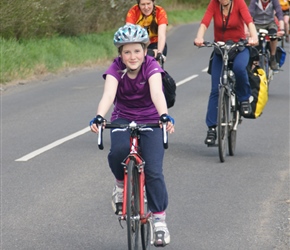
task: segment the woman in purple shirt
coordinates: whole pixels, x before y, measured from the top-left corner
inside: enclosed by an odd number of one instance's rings
[[[168,115],[168,111],[164,94],[162,88],[162,75],[164,71],[153,57],[146,56],[149,39],[147,31],[139,25],[135,25],[129,24],[122,27],[114,34],[114,44],[118,48],[119,56],[113,62],[103,76],[105,82],[103,95],[99,103],[97,111],[97,116],[90,122],[91,130],[98,134],[98,129],[95,123],[97,119],[103,119],[113,103],[114,107],[111,117],[111,123],[128,123],[132,121],[139,123],[155,123],[159,121],[160,117],[166,113],[168,120],[166,129],[170,133],[174,133],[174,119]],[[146,163],[145,170],[147,198],[150,211],[153,213],[154,241],[155,246],[164,246],[170,243],[170,236],[165,219],[166,215],[165,213],[168,203],[168,196],[163,174],[163,164],[164,150],[162,140],[162,130],[156,127],[153,132],[141,134],[141,138],[142,156]],[[115,177],[116,181],[112,197],[112,203],[115,213],[119,215],[123,198],[124,178],[122,161],[128,155],[129,141],[129,133],[111,133],[111,148],[108,156],[108,160],[111,170]]]

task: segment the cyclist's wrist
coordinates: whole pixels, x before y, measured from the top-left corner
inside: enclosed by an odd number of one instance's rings
[[[105,119],[100,115],[96,115],[96,117],[95,117],[91,120],[89,124],[90,124],[91,127],[93,124],[100,124],[104,122],[105,121],[107,120]]]
[[[174,118],[169,115],[166,113],[165,113],[161,115],[159,120],[162,122],[168,122],[168,121],[172,123],[174,126],[175,122]]]
[[[170,122],[174,125],[175,123],[175,119],[169,115],[167,115]]]

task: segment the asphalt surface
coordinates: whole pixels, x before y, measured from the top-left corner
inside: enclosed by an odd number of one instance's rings
[[[206,133],[205,116],[210,86],[210,77],[205,71],[211,51],[209,48],[199,49],[192,44],[197,31],[197,23],[175,27],[168,34],[168,54],[165,68],[178,83],[176,105],[169,111],[176,121],[176,131],[169,139],[169,148],[166,152],[164,164],[164,173],[169,194],[169,205],[167,211],[167,221],[171,236],[171,243],[164,249],[171,250],[283,250],[290,249],[289,208],[290,201],[289,190],[289,44],[286,44],[287,58],[282,71],[274,76],[269,92],[269,99],[262,116],[255,120],[245,119],[238,128],[236,155],[227,157],[224,163],[219,162],[218,148],[209,148],[203,143]],[[107,164],[107,155],[110,147],[108,130],[104,134],[104,150],[100,151],[97,146],[97,136],[88,131],[88,124],[95,114],[103,89],[102,75],[107,66],[84,70],[8,87],[3,86],[1,93],[1,250],[113,250],[126,249],[126,230],[121,228],[112,210],[110,202],[114,180]],[[208,30],[206,39],[212,40],[212,31]]]

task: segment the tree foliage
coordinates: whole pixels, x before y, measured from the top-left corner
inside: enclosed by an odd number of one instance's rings
[[[125,19],[125,15],[127,11],[136,1],[120,0],[1,0],[0,11],[0,35],[4,38],[15,38],[18,40],[22,38],[48,37],[56,35],[60,35],[71,36],[102,31],[113,28],[124,23]]]
[[[33,38],[51,37],[57,35],[72,36],[90,33],[94,33],[116,28],[125,23],[125,16],[129,8],[136,3],[136,0],[1,0],[0,7],[0,37],[7,39],[13,38],[17,40]],[[198,3],[198,0],[156,0],[156,3],[164,6],[180,4],[191,4]]]

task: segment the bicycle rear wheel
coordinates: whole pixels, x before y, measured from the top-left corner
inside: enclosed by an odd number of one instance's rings
[[[140,228],[141,224],[139,214],[140,210],[139,195],[139,183],[138,176],[139,174],[137,168],[135,168],[135,164],[134,160],[130,160],[128,165],[127,168],[128,173],[127,192],[127,205],[126,203],[127,215],[126,219],[127,225],[127,234],[128,246],[128,250],[138,250],[139,248],[140,234]]]
[[[221,162],[225,161],[227,147],[228,137],[228,104],[228,98],[229,98],[225,92],[225,88],[221,87],[220,89],[218,103],[218,141],[219,157]]]

